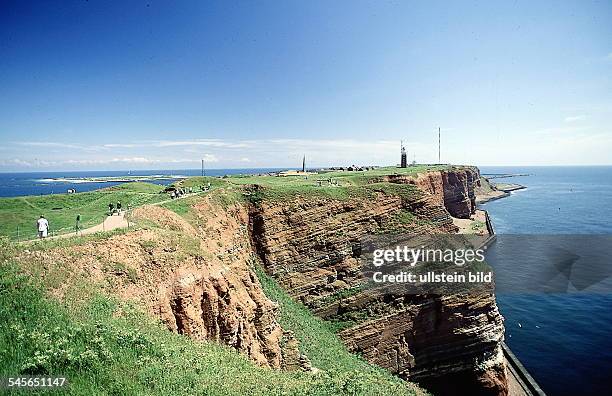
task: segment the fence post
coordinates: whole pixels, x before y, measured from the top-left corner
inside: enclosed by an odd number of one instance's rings
[[[17,226],[17,240],[19,243],[20,239],[20,229],[18,224]]]

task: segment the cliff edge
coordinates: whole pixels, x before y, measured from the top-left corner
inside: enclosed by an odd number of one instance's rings
[[[369,381],[384,383],[392,388],[379,394],[419,394],[423,391],[408,382],[416,382],[434,394],[507,395],[508,385],[502,347],[504,327],[493,293],[437,295],[378,292],[364,288],[360,258],[363,238],[395,231],[416,234],[453,234],[459,231],[453,219],[473,219],[476,208],[476,190],[481,184],[477,167],[440,167],[384,168],[366,172],[329,172],[307,177],[245,176],[220,179],[197,178],[180,181],[184,185],[213,181],[212,192],[156,206],[143,206],[130,213],[130,220],[137,225],[134,229],[72,241],[59,241],[39,249],[20,249],[16,259],[29,274],[44,279],[56,279],[59,273],[64,281],[50,284],[50,294],[61,300],[71,293],[71,286],[84,281],[125,301],[135,302],[170,330],[198,342],[210,341],[231,347],[262,368],[313,375],[322,371],[327,374],[312,377],[326,386],[369,388]],[[313,327],[324,333],[323,326],[335,329],[337,335],[325,335],[327,347],[339,339],[334,351],[343,364],[319,344]],[[390,379],[348,353],[345,349],[405,380]],[[324,321],[325,326],[306,317],[303,307]],[[277,284],[279,289],[270,296],[271,283]],[[291,307],[291,316],[282,310]],[[279,302],[287,294],[291,300]],[[354,374],[368,379],[361,382]]]
[[[501,346],[504,331],[503,322],[493,294],[436,296],[428,295],[383,295],[364,290],[359,259],[360,241],[367,235],[387,232],[391,229],[423,234],[450,233],[457,232],[451,217],[468,218],[476,212],[475,189],[479,186],[480,176],[476,168],[462,167],[420,173],[413,175],[392,174],[374,178],[366,183],[369,194],[354,194],[348,199],[297,196],[280,200],[267,200],[265,196],[250,208],[250,224],[253,244],[268,273],[275,277],[286,291],[323,318],[340,324],[342,329],[339,334],[351,351],[359,354],[369,361],[411,381],[417,381],[435,394],[456,394],[459,388],[462,394],[507,395],[506,370]]]

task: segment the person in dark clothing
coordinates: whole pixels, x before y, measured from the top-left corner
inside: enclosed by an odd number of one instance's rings
[[[109,206],[109,215],[111,215],[112,216],[114,212],[114,205],[113,203],[109,203],[108,208]]]
[[[122,208],[120,201],[118,201],[116,207],[118,212],[121,213],[121,206]]]

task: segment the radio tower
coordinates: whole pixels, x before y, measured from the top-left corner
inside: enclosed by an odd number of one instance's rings
[[[438,163],[441,164],[441,151],[440,149],[441,145],[441,141],[440,134],[441,136],[440,128],[439,126],[438,135],[438,150]]]

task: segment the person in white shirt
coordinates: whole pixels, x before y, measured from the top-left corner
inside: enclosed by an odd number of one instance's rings
[[[49,224],[47,220],[44,216],[45,215],[41,215],[37,222],[38,235],[40,239],[46,238],[48,234]]]

